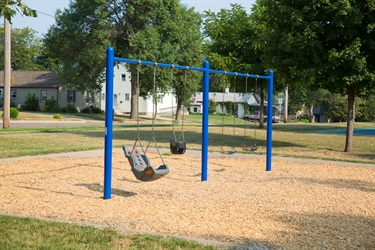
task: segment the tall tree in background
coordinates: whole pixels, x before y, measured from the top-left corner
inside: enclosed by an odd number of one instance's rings
[[[218,13],[206,12],[206,17],[204,27],[205,34],[209,39],[207,45],[209,53],[208,57],[214,67],[225,69],[229,71],[250,72],[248,73],[263,75],[266,71],[262,64],[259,50],[256,46],[257,37],[251,17],[241,5],[233,4],[231,9],[221,9]],[[256,85],[254,80],[248,80],[248,91],[252,90],[261,96],[261,117],[259,126],[264,127],[263,119],[264,89],[264,81],[258,80]],[[236,88],[236,92],[245,91],[244,79],[237,80],[243,84],[237,84]],[[221,82],[217,88],[218,92],[223,89]]]
[[[43,48],[42,40],[36,36],[37,32],[35,30],[28,28],[21,29],[12,29],[11,46],[12,47],[11,54],[11,59],[12,57],[11,66],[12,70],[20,70],[31,71],[45,70],[43,64],[40,64],[39,57]],[[0,51],[3,51],[5,49],[4,36],[4,28],[0,28]],[[4,56],[2,53],[0,56],[0,68],[4,68]]]
[[[5,46],[4,53],[4,94],[3,117],[3,128],[10,128],[10,89],[11,55],[11,28],[10,26],[12,17],[16,15],[17,11],[22,14],[26,16],[31,16],[36,17],[37,15],[36,11],[28,7],[20,0],[3,0],[0,4],[0,16],[4,16],[4,42]]]
[[[102,0],[91,1],[89,0],[77,0],[71,2],[68,9],[57,11],[56,22],[48,31],[44,40],[46,48],[46,54],[49,59],[49,63],[52,70],[56,72],[59,78],[63,80],[66,88],[73,88],[82,92],[87,91],[93,92],[101,89],[101,84],[104,80],[105,58],[105,49],[111,44],[110,39],[113,28],[108,20],[108,13],[105,7],[108,1]]]
[[[116,54],[121,57],[131,58],[150,61],[164,62],[185,65],[196,65],[197,61],[201,56],[201,47],[200,27],[201,17],[191,9],[184,8],[179,2],[179,0],[147,0],[119,1],[113,0],[108,6],[109,16],[115,27],[115,42]],[[131,118],[137,117],[137,102],[139,94],[137,88],[136,79],[136,67],[130,67],[132,78],[131,105]],[[152,91],[152,69],[142,67],[142,91],[141,95],[144,95]],[[162,91],[170,87],[170,74],[165,71],[158,70],[158,89]],[[179,101],[182,101],[180,88],[183,77],[175,77],[174,88]]]
[[[374,85],[375,79],[375,6],[372,1],[354,0],[301,1],[257,0],[252,14],[257,24],[257,31],[260,38],[259,46],[263,46],[264,54],[262,58],[265,65],[273,65],[276,73],[286,79],[290,79],[299,84],[308,83],[315,90],[321,87],[329,90],[333,93],[339,93],[348,95],[346,144],[344,151],[348,152],[352,150],[352,142],[355,114],[355,96],[366,95]]]
[[[115,48],[116,56],[152,61],[178,63],[195,63],[200,50],[200,16],[192,10],[182,8],[178,0],[135,0],[131,1],[123,0],[114,0],[110,1],[100,0],[94,2],[87,0],[77,0],[71,2],[69,8],[57,13],[56,24],[51,27],[45,38],[46,54],[49,58],[53,70],[57,72],[59,77],[64,80],[66,87],[73,87],[78,90],[100,90],[105,64],[105,49],[109,44]],[[131,118],[135,118],[138,110],[137,103],[139,94],[136,83],[136,67],[131,66],[130,70],[132,75],[131,80],[132,91],[131,100]],[[152,67],[142,67],[141,73],[142,77],[142,90],[143,96],[153,92]],[[157,79],[158,91],[163,92],[170,88],[169,74],[162,70],[158,70]]]

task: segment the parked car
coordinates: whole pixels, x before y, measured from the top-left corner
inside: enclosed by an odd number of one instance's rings
[[[260,121],[260,111],[255,111],[250,114],[245,114],[243,117],[243,119],[250,121]],[[280,122],[280,117],[275,115],[273,115],[272,118],[272,123],[276,123]],[[264,115],[264,122],[267,122],[267,117],[268,116]]]

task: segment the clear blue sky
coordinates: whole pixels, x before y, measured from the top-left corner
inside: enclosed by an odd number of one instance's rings
[[[68,7],[70,0],[24,0],[23,2],[29,7],[38,11],[38,18],[25,17],[21,16],[18,12],[16,17],[12,19],[12,28],[20,28],[20,29],[28,27],[37,31],[39,34],[41,36],[46,33],[49,27],[55,22],[54,16],[56,9],[63,9]],[[216,12],[223,8],[230,9],[230,5],[235,3],[239,4],[245,8],[248,13],[250,13],[251,8],[255,1],[256,0],[238,0],[234,1],[230,0],[181,0],[180,2],[185,5],[189,7],[194,7],[197,11],[202,13],[206,10],[210,10]],[[3,17],[1,17],[0,25],[3,26]]]

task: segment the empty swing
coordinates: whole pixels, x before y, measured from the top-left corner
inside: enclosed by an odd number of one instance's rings
[[[251,148],[246,147],[246,142],[243,147],[243,151],[248,151],[253,152],[257,150],[257,146],[255,141],[253,145]],[[246,119],[244,119],[244,137],[246,141],[246,129],[247,125],[246,123]],[[256,120],[254,120],[254,139],[256,142]],[[257,85],[258,74],[255,79],[255,90],[254,92],[256,95]],[[248,74],[246,77],[245,93],[247,93],[248,78]],[[247,113],[247,108],[245,108],[245,116]]]
[[[124,153],[129,162],[131,166],[131,169],[136,178],[141,181],[153,181],[163,177],[168,174],[170,170],[164,161],[161,155],[155,139],[154,132],[154,125],[156,117],[156,71],[157,63],[155,63],[154,68],[154,77],[153,82],[154,86],[153,97],[153,108],[152,131],[152,137],[147,146],[145,151],[141,143],[139,129],[139,118],[138,114],[139,110],[139,102],[137,108],[137,137],[135,142],[132,148],[125,146],[123,148]],[[156,168],[150,164],[150,160],[146,154],[147,151],[152,141],[153,142],[161,159],[163,164]],[[137,68],[137,97],[139,94],[140,85],[139,82],[139,69],[140,61]],[[138,143],[142,150],[141,154],[136,147]]]
[[[222,141],[224,138],[224,113],[225,89],[225,81],[222,82],[224,82],[223,86],[223,91],[222,110]],[[236,111],[235,107],[236,105],[236,84],[237,72],[234,77],[234,92],[233,109],[234,113]],[[223,154],[225,154],[232,155],[236,153],[236,151],[235,147],[232,147],[232,149],[228,151],[225,151],[223,145],[222,145],[220,153]],[[233,114],[233,137],[235,137],[235,128],[236,130],[235,121],[236,117],[235,114]],[[226,72],[224,72],[224,77],[226,74]]]
[[[170,152],[173,154],[184,154],[186,151],[186,143],[184,135],[184,109],[185,107],[182,103],[182,125],[181,132],[178,138],[177,137],[175,131],[175,126],[173,114],[173,95],[172,98],[172,126],[174,139],[170,139]],[[186,67],[184,80],[183,95],[183,100],[185,97],[186,91],[187,75],[188,67]],[[171,84],[172,86],[173,78],[173,74],[172,69],[173,71],[173,66],[172,64],[171,73]],[[177,115],[178,108],[176,105],[176,113]]]

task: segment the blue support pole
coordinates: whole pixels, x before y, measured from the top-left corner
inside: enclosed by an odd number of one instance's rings
[[[268,74],[269,78],[268,79],[268,98],[267,125],[267,140],[266,159],[266,171],[271,171],[272,167],[272,125],[273,105],[273,71],[269,69]]]
[[[203,102],[202,123],[202,162],[201,177],[201,181],[207,181],[208,175],[208,132],[209,100],[209,75],[210,71],[209,67],[210,67],[209,61],[205,60],[203,64],[203,69],[204,67],[205,71],[203,71]]]
[[[113,96],[114,90],[113,86],[114,74],[113,69],[114,71],[114,50],[112,47],[108,47],[106,53],[106,95],[105,118],[105,136],[104,165],[104,199],[110,199],[111,197],[112,168],[112,143],[113,121]]]

